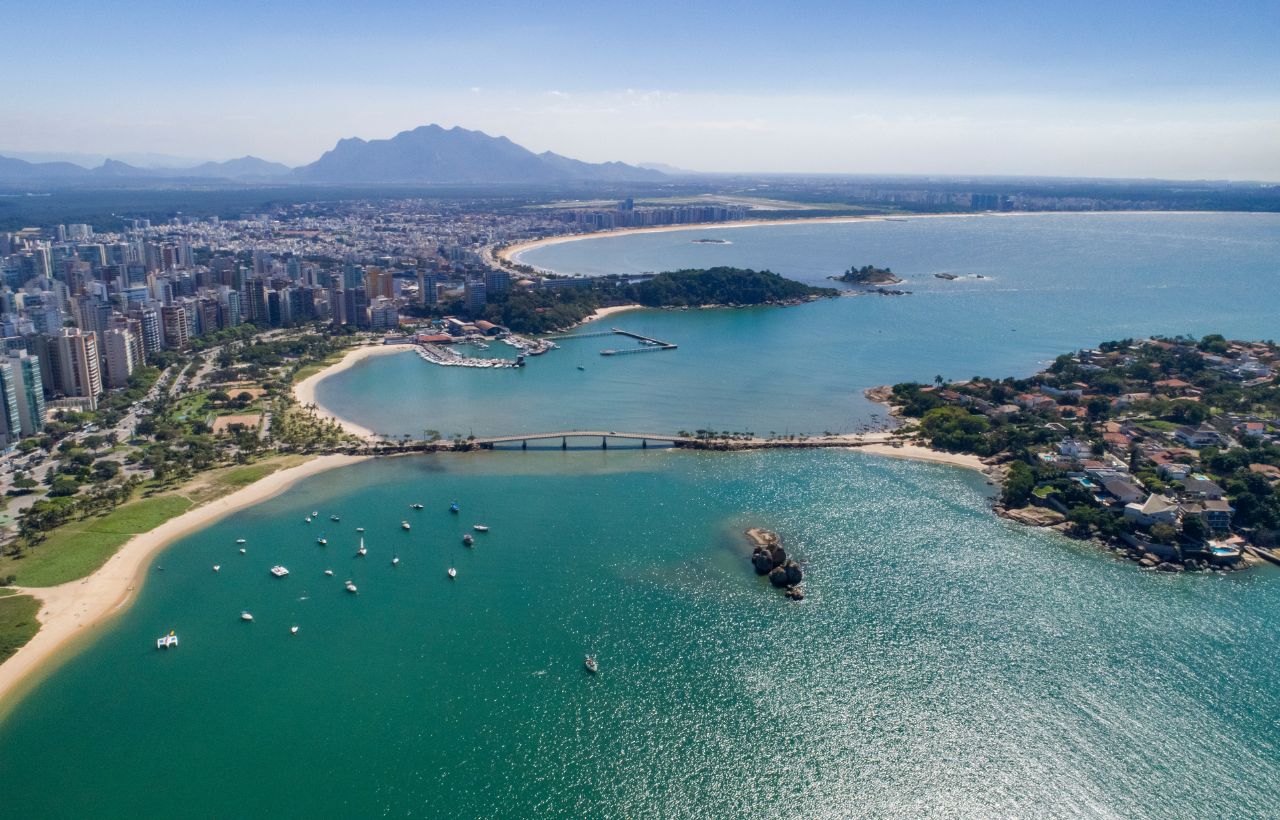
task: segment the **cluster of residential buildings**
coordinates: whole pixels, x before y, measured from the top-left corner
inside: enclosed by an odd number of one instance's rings
[[[562,221],[571,225],[577,230],[594,231],[621,228],[661,226],[744,220],[750,212],[746,207],[716,204],[664,207],[635,207],[633,199],[628,198],[619,203],[614,209],[566,209],[558,212]]]

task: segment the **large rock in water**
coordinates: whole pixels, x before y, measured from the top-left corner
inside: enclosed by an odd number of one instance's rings
[[[770,571],[768,577],[772,585],[780,588],[788,585],[788,575],[787,570],[783,567],[779,566]]]
[[[788,561],[783,568],[786,574],[786,582],[788,586],[794,586],[800,583],[803,579],[803,574],[798,564],[794,561]]]
[[[769,553],[761,548],[757,547],[753,552],[751,559],[756,572],[761,575],[767,574],[773,569],[775,565]]]

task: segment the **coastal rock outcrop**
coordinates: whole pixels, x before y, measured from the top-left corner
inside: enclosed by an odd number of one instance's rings
[[[803,593],[796,587],[803,581],[803,571],[797,562],[787,556],[776,533],[760,528],[747,529],[746,535],[753,545],[751,561],[757,574],[768,576],[770,582],[774,587],[787,589],[789,599],[798,600],[804,598]]]

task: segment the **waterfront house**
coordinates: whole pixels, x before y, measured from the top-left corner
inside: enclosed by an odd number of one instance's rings
[[[1198,516],[1212,532],[1226,532],[1230,530],[1231,522],[1231,516],[1234,510],[1224,498],[1216,500],[1201,500],[1184,502],[1181,506],[1183,516]]]
[[[1181,511],[1176,501],[1163,495],[1152,493],[1141,503],[1133,502],[1125,505],[1123,516],[1127,520],[1142,526],[1152,526],[1158,524],[1176,525],[1180,519]]]
[[[1146,495],[1145,491],[1128,478],[1116,476],[1101,479],[1102,486],[1118,505],[1126,505],[1142,501]]]

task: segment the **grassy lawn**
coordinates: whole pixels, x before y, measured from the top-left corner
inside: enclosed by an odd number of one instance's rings
[[[100,567],[134,534],[147,531],[191,508],[192,501],[175,493],[127,502],[105,516],[71,522],[48,533],[46,540],[25,552],[22,558],[7,557],[0,559],[0,576],[16,574],[18,586],[53,586],[86,576]]]
[[[35,635],[39,626],[36,616],[39,609],[39,601],[29,596],[21,595],[0,596],[0,663],[12,655]]]
[[[344,349],[322,360],[303,366],[296,371],[292,378],[294,383],[298,383],[328,367],[335,364],[343,358],[348,351]]]
[[[1054,488],[1046,485],[1037,487],[1032,491],[1033,495],[1043,500],[1058,491]]]
[[[53,586],[81,578],[97,570],[134,534],[148,531],[196,506],[234,492],[278,470],[293,466],[306,460],[305,456],[292,455],[274,458],[253,464],[212,470],[202,474],[183,487],[148,498],[137,498],[103,516],[72,522],[49,532],[45,541],[27,550],[21,558],[0,557],[0,578],[14,573],[17,585],[34,587]]]
[[[1138,423],[1138,426],[1160,432],[1172,432],[1178,429],[1181,425],[1165,420],[1156,419],[1154,420],[1145,420]]]

